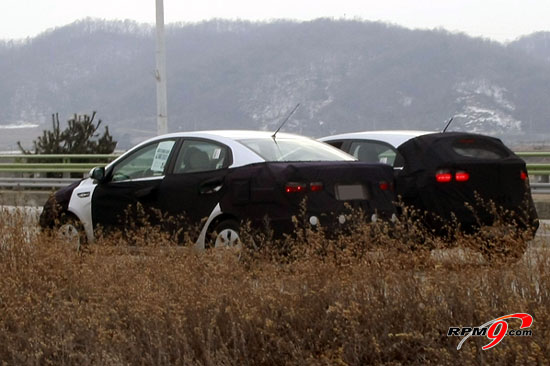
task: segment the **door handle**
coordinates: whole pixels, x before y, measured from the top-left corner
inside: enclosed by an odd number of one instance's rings
[[[220,180],[214,180],[216,181],[212,181],[206,182],[200,185],[200,189],[199,190],[200,194],[212,194],[220,191],[223,186],[223,182]]]
[[[152,186],[154,187],[148,187],[135,191],[134,196],[139,199],[142,198],[143,198],[153,193],[156,189],[156,187]]]

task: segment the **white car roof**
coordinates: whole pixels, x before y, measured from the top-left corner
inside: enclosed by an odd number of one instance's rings
[[[242,139],[261,138],[265,138],[272,137],[273,132],[269,131],[239,130],[208,130],[204,131],[177,132],[156,136],[148,139],[134,146],[131,150],[147,143],[161,139],[186,137],[210,139],[231,145],[229,142],[234,142]],[[304,139],[312,140],[311,138],[299,135],[279,132],[276,136],[277,138]]]
[[[261,138],[271,138],[274,132],[270,131],[236,130],[210,130],[208,131],[202,131],[180,132],[172,133],[156,136],[140,143],[131,148],[124,154],[109,164],[108,166],[112,165],[120,159],[121,159],[129,153],[139,148],[144,145],[157,140],[171,138],[180,138],[184,137],[193,138],[204,138],[222,143],[230,147],[233,153],[233,162],[232,167],[236,167],[266,161],[255,152],[239,142],[239,140]],[[308,140],[318,141],[312,138],[294,134],[280,132],[275,136],[279,139]],[[339,150],[335,149],[339,153],[343,153]]]
[[[377,131],[368,131],[349,133],[327,136],[319,139],[320,141],[327,142],[337,140],[359,139],[383,141],[391,145],[396,148],[400,145],[412,138],[419,136],[437,132],[435,131],[409,130],[381,130]]]
[[[159,138],[174,137],[202,137],[207,138],[218,137],[227,138],[235,140],[254,138],[263,138],[272,137],[274,131],[265,131],[243,130],[207,130],[205,131],[177,132],[155,137],[152,140]],[[276,136],[277,138],[310,139],[304,136],[282,132],[278,132]]]

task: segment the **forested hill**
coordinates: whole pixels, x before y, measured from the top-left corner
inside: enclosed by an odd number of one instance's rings
[[[302,106],[283,129],[319,137],[340,132],[372,129],[441,129],[447,119],[454,115],[453,129],[475,131],[522,139],[537,138],[550,131],[550,48],[547,33],[534,34],[507,45],[439,30],[411,30],[387,24],[358,21],[320,19],[308,22],[279,21],[267,23],[219,21],[169,26],[167,30],[167,50],[169,127],[171,131],[228,128],[273,129],[298,102]],[[88,19],[49,31],[25,42],[0,42],[0,125],[37,122],[47,129],[51,113],[59,112],[62,119],[76,112],[91,113],[94,109],[125,145],[156,133],[155,47],[154,27],[128,22],[111,22]]]

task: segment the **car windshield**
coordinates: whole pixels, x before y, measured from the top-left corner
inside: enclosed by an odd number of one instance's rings
[[[267,161],[280,161],[284,162],[299,161],[353,161],[355,159],[349,155],[335,148],[323,143],[305,138],[301,139],[283,138],[267,138],[254,138],[237,140],[242,144],[256,153]]]

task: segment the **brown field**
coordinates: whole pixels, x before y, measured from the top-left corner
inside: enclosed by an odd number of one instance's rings
[[[54,237],[44,234],[29,234],[22,217],[16,213],[3,213],[0,219],[0,361],[7,365],[85,365],[90,364],[111,365],[170,364],[203,365],[435,365],[461,364],[550,365],[550,249],[547,237],[530,243],[526,254],[513,264],[498,258],[488,261],[479,254],[480,238],[459,238],[449,245],[428,239],[422,244],[436,249],[430,253],[417,244],[418,235],[401,227],[390,229],[403,234],[389,235],[387,226],[360,225],[346,234],[327,239],[322,232],[298,230],[296,236],[279,242],[255,237],[256,250],[247,245],[242,251],[219,249],[198,253],[189,246],[177,246],[167,237],[147,227],[130,235],[123,233],[106,237],[78,252]],[[482,351],[481,347],[490,341],[485,337],[472,337],[458,350],[459,337],[446,337],[449,326],[477,326],[509,313],[527,313],[533,315],[532,336],[522,337],[507,336],[493,349]],[[518,245],[515,239],[502,240],[512,249]],[[511,319],[510,329],[519,329],[519,323]],[[243,235],[245,244],[251,242],[249,235]]]

